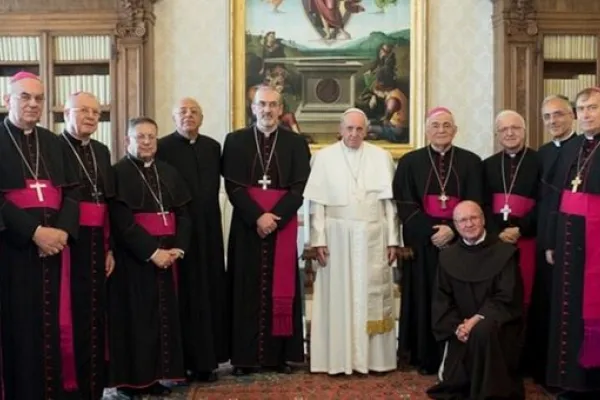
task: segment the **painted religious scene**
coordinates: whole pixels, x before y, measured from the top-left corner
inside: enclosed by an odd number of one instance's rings
[[[409,143],[410,37],[411,17],[410,0],[246,0],[245,52],[246,56],[246,123],[252,123],[250,104],[258,84],[268,84],[282,94],[284,105],[282,124],[305,137],[312,144],[325,144],[336,141],[341,112],[350,107],[357,107],[363,110],[371,121],[367,139],[383,143],[404,144]]]

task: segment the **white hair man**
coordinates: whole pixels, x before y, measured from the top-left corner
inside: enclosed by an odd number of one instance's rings
[[[397,202],[399,218],[402,224],[404,244],[413,250],[415,257],[403,264],[401,309],[398,351],[401,358],[409,354],[409,363],[418,368],[419,373],[426,375],[433,374],[437,371],[441,360],[441,351],[431,332],[431,291],[437,269],[439,250],[448,246],[455,238],[456,232],[451,213],[460,200],[472,200],[481,204],[482,196],[481,158],[470,151],[453,145],[453,140],[458,131],[452,112],[444,107],[435,107],[426,114],[426,134],[429,145],[405,155],[399,160],[393,183],[394,197]]]
[[[388,152],[364,141],[367,131],[367,117],[361,110],[353,108],[344,112],[340,124],[341,141],[321,150],[314,156],[311,173],[303,196],[311,202],[311,245],[317,249],[317,256],[320,266],[314,288],[311,328],[310,371],[330,374],[384,372],[396,369],[396,345],[392,266],[395,262],[399,242],[397,214],[392,197],[393,160]]]

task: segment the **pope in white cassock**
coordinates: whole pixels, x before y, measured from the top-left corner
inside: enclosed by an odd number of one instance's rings
[[[311,246],[316,247],[319,265],[314,286],[311,328],[310,372],[337,374],[380,372],[392,371],[397,368],[393,276],[392,266],[395,260],[399,238],[396,208],[392,199],[393,160],[388,152],[364,141],[367,130],[367,118],[361,110],[352,108],[343,113],[340,126],[342,140],[319,151],[313,158],[311,171],[303,196],[311,202]]]

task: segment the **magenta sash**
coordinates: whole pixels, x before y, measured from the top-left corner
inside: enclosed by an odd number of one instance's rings
[[[165,225],[162,215],[158,213],[138,213],[134,214],[134,218],[135,222],[147,231],[152,236],[158,237],[159,236],[174,236],[176,233],[176,221],[175,214],[169,211],[165,216],[167,224]],[[178,281],[177,264],[175,263],[171,267],[176,292],[178,292]]]
[[[109,248],[110,229],[107,206],[105,203],[84,202],[80,202],[80,225],[88,227],[103,227],[104,235],[104,244],[105,252],[108,252]]]
[[[73,391],[77,390],[76,372],[75,365],[71,297],[70,270],[71,266],[69,246],[66,246],[61,253],[61,272],[59,318],[60,336],[60,348],[62,367],[62,380],[63,386],[66,391]],[[36,183],[34,180],[25,180],[25,188],[21,189],[12,190],[5,192],[5,198],[21,209],[36,208],[48,208],[56,210],[60,209],[62,202],[62,190],[53,186],[52,182],[48,180],[39,180],[38,183],[46,186],[42,189],[43,199],[41,202],[35,189],[30,187]]]
[[[295,214],[286,225],[278,228],[276,232],[273,271],[273,286],[272,291],[273,307],[272,336],[292,336],[293,332],[293,303],[295,292],[295,284],[298,220],[297,215]],[[270,212],[277,203],[288,191],[271,189],[264,190],[256,187],[251,187],[247,189],[251,198],[266,212]]]
[[[583,303],[584,336],[579,359],[581,365],[585,368],[600,367],[600,247],[597,242],[600,235],[600,194],[573,193],[569,190],[563,190],[560,205],[560,212],[567,214],[585,217],[585,249]]]
[[[447,219],[452,219],[453,210],[460,201],[460,199],[452,196],[448,196],[448,200],[446,202],[446,207],[442,209],[442,203],[439,198],[440,195],[434,195],[430,194],[424,196],[423,201],[423,205],[425,213],[432,217],[436,218]]]
[[[524,286],[524,295],[525,311],[530,305],[536,267],[536,245],[535,238],[526,238],[520,237],[517,242],[517,246],[519,249],[519,259],[521,275]],[[520,218],[524,217],[527,213],[531,211],[535,205],[535,200],[522,196],[513,194],[509,195],[506,202],[504,193],[493,193],[492,209],[494,214],[502,214],[501,210],[506,203],[511,210],[510,215]]]

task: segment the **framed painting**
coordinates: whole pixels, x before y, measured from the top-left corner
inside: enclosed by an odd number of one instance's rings
[[[258,85],[270,85],[280,92],[284,106],[281,124],[301,135],[309,142],[312,152],[338,140],[340,116],[347,108],[356,107],[364,111],[369,120],[367,140],[389,150],[395,158],[423,144],[426,92],[426,40],[427,0],[230,0],[231,12],[230,74],[232,124],[235,130],[249,125],[254,121],[250,106]]]

